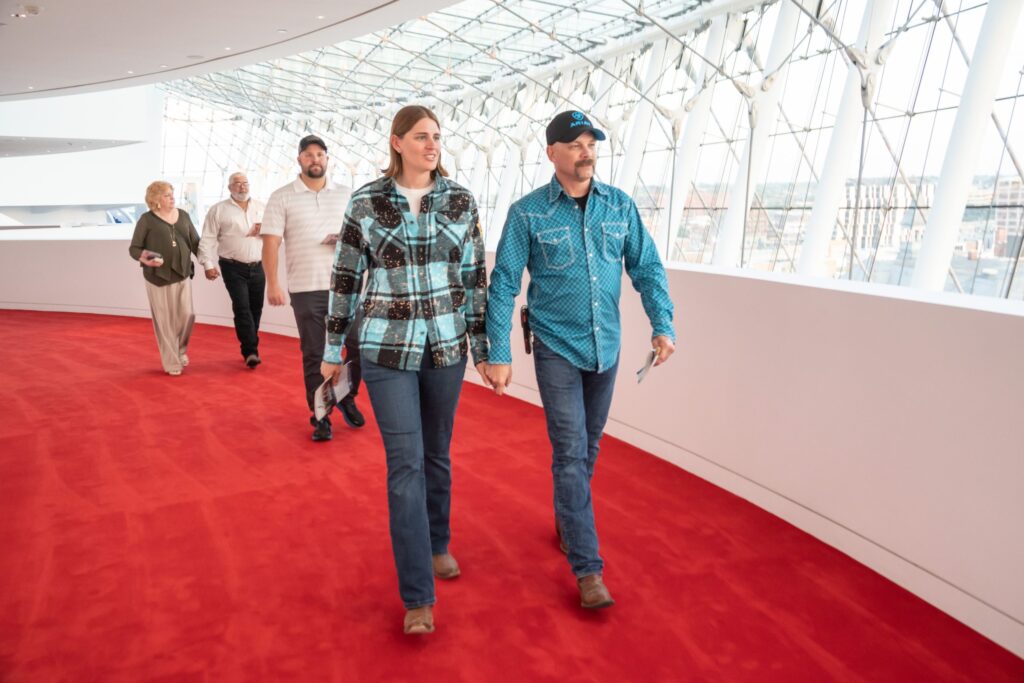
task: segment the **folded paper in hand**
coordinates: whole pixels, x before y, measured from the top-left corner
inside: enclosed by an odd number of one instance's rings
[[[637,380],[638,384],[643,381],[653,364],[658,354],[656,350],[651,350],[647,355],[644,366],[639,370],[637,372]]]
[[[325,245],[332,246],[336,244],[340,238],[340,233],[329,233],[321,240],[320,244]]]
[[[317,420],[323,419],[330,411],[336,405],[350,392],[349,363],[342,365],[337,384],[333,384],[333,378],[328,378],[317,388],[314,398],[314,413]]]

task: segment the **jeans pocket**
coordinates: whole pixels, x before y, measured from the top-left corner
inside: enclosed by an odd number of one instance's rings
[[[553,269],[563,269],[569,267],[574,261],[574,253],[570,236],[570,228],[566,226],[543,231],[537,234],[537,239],[540,245],[544,260],[547,267]]]
[[[603,242],[602,253],[605,260],[612,262],[617,262],[622,260],[624,240],[628,230],[628,224],[625,222],[604,222],[602,225],[602,238]]]

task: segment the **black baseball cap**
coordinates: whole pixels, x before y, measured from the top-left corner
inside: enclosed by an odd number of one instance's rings
[[[573,110],[560,113],[551,120],[546,129],[546,136],[547,144],[551,145],[557,142],[569,143],[577,139],[582,133],[589,132],[593,134],[596,140],[601,141],[607,140],[604,132],[594,127],[588,117],[582,112]]]
[[[321,147],[326,154],[327,150],[327,147],[324,141],[319,136],[311,134],[304,137],[299,141],[298,148],[300,152],[304,151],[310,144],[315,144]]]

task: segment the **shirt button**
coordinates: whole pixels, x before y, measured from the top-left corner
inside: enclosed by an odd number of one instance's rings
[[[600,330],[600,328],[599,327],[595,327],[595,332],[599,332]]]
[[[597,279],[596,276],[592,277],[593,282],[594,281],[598,280]]]
[[[594,302],[594,307],[598,307],[598,302]]]

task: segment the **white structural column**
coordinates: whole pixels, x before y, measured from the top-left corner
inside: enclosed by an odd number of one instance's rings
[[[943,290],[965,208],[984,130],[991,113],[1000,76],[1011,48],[1011,43],[1024,2],[1020,0],[991,0],[988,5],[963,91],[935,192],[935,199],[927,223],[911,284],[917,288],[935,291]]]
[[[865,108],[861,95],[862,76],[860,68],[854,63],[850,63],[823,167],[815,192],[815,199],[801,249],[797,272],[805,275],[826,276],[826,260],[840,205],[843,199],[850,159],[857,154],[859,139],[858,129],[862,123]],[[878,46],[892,11],[893,0],[872,0],[866,5],[856,46],[864,51],[870,58]],[[868,68],[876,68],[872,62]]]
[[[699,146],[706,131],[717,73],[707,62],[701,61],[697,79],[697,92],[686,105],[692,105],[681,131],[677,129],[677,123],[673,120],[673,135],[678,136],[682,133],[682,139],[677,141],[673,164],[673,178],[667,206],[661,213],[661,220],[656,232],[656,244],[667,244],[663,257],[667,258],[671,256],[672,235],[682,217],[690,187],[695,173]],[[716,65],[720,65],[729,18],[729,14],[720,14],[713,19],[702,55]]]
[[[636,185],[643,155],[648,143],[653,114],[652,94],[648,94],[647,99],[641,98],[633,114],[633,122],[628,142],[623,152],[623,158],[615,176],[614,185],[632,196]],[[662,72],[667,39],[655,42],[649,54],[647,67],[641,89],[645,92],[649,91]]]
[[[470,189],[478,203],[485,201],[486,198],[484,194],[486,185],[487,174],[489,170],[488,165],[488,154],[480,147],[475,145],[475,151],[473,155],[472,173],[470,181]]]
[[[788,69],[784,64],[794,45],[797,23],[801,12],[795,3],[805,0],[783,0],[775,27],[771,46],[764,73],[775,76],[770,82],[763,83],[761,88],[755,93],[758,115],[746,145],[729,193],[727,209],[719,227],[717,240],[712,260],[714,265],[733,266],[739,265],[743,244],[743,232],[749,200],[753,193],[753,187],[762,173],[769,134],[775,127],[778,116],[778,103]],[[748,188],[748,165],[750,182]]]
[[[516,129],[515,138],[504,140],[507,151],[504,168],[500,177],[497,196],[494,210],[491,216],[491,224],[485,232],[485,245],[488,250],[495,250],[501,235],[516,186],[516,180],[521,172],[524,148],[518,143],[528,132],[529,120],[524,117]]]

